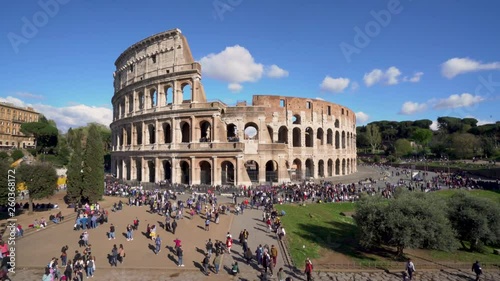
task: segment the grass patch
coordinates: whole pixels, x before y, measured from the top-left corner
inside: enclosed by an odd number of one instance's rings
[[[493,201],[494,202],[500,203],[500,191],[482,190],[471,190],[466,192],[475,197],[481,198],[485,198]],[[452,196],[454,194],[458,192],[464,190],[457,190],[451,189],[453,190],[442,190],[435,192],[435,194],[444,198],[448,198]]]

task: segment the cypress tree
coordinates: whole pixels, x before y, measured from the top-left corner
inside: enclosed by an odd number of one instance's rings
[[[87,200],[91,203],[95,203],[102,198],[104,191],[104,148],[102,138],[98,128],[95,124],[90,124],[83,158],[83,189],[82,196],[84,200]]]
[[[72,141],[73,149],[73,153],[71,157],[70,161],[68,165],[67,176],[67,197],[69,202],[72,203],[80,202],[82,198],[83,186],[83,176],[82,171],[83,167],[82,165],[83,157],[81,133],[77,132],[74,139]]]

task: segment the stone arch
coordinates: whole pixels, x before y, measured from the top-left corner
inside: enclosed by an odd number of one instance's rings
[[[132,143],[132,132],[131,134],[132,130],[132,125],[128,125],[125,130],[126,134],[126,143],[127,145],[131,145]]]
[[[158,93],[156,89],[155,88],[151,88],[149,92],[149,99],[150,103],[149,107],[152,108],[157,106],[158,104]]]
[[[346,175],[346,162],[345,158],[343,159],[342,160],[342,175]]]
[[[142,123],[136,123],[135,125],[136,139],[136,143],[137,145],[141,145],[143,142],[143,128]]]
[[[297,181],[301,181],[303,178],[302,161],[298,158],[297,158],[293,160],[292,165],[292,170],[294,170],[294,175],[292,175],[293,180]]]
[[[181,142],[184,143],[190,143],[191,141],[191,127],[189,123],[184,121],[180,123],[181,133]]]
[[[164,86],[164,99],[165,105],[169,105],[172,104],[173,98],[173,89],[172,85],[168,84],[169,85]]]
[[[239,140],[239,138],[237,136],[237,127],[235,124],[231,123],[226,125],[226,130],[227,140],[230,142],[238,142]]]
[[[278,182],[279,169],[278,164],[277,162],[273,160],[270,160],[266,162],[265,170],[266,172],[266,182]]]
[[[332,145],[333,147],[333,133],[332,129],[328,129],[327,132],[327,143],[328,145]]]
[[[283,143],[287,144],[288,142],[288,128],[285,126],[281,126],[278,131],[278,143]]]
[[[142,163],[141,159],[135,159],[135,164],[136,170],[135,172],[136,176],[136,180],[140,182],[142,181]]]
[[[172,132],[170,123],[166,122],[162,124],[163,128],[163,137],[164,143],[172,143]]]
[[[149,174],[148,182],[150,182],[154,183],[156,180],[155,176],[156,172],[155,162],[153,160],[149,160],[148,162],[147,160],[148,176]]]
[[[191,83],[187,82],[186,82],[181,85],[182,97],[183,103],[188,103],[192,102],[193,97],[193,93]]]
[[[346,147],[346,135],[345,131],[342,131],[342,149],[345,149]]]
[[[296,125],[300,125],[301,123],[301,118],[300,114],[294,114],[292,117],[292,124]]]
[[[234,185],[235,181],[235,173],[234,164],[230,161],[223,161],[221,164],[221,183],[224,185]]]
[[[340,159],[336,159],[335,164],[335,175],[340,175]]]
[[[333,175],[333,160],[331,159],[330,158],[327,162],[327,173],[328,177],[332,177]]]
[[[170,183],[172,183],[172,166],[170,161],[168,160],[164,160],[162,161],[163,175],[163,180],[165,180],[169,182]]]
[[[244,127],[244,131],[245,139],[252,140],[258,140],[259,138],[259,129],[258,125],[253,122],[247,122]]]
[[[200,161],[199,165],[200,171],[200,184],[211,185],[212,181],[212,175],[211,177],[212,171],[211,164],[207,161]]]
[[[308,158],[305,162],[305,175],[306,179],[308,179],[314,177],[314,163],[312,159],[310,158]]]
[[[305,130],[305,146],[308,147],[313,147],[314,143],[314,137],[315,139],[314,131],[311,127],[307,127]]]
[[[336,131],[335,134],[335,147],[336,149],[340,149],[340,135],[339,131]]]
[[[273,136],[274,131],[272,127],[269,125],[267,125],[267,128],[270,138],[272,144],[274,142],[273,137],[274,139],[274,134]]]
[[[211,127],[211,123],[205,120],[204,120],[200,122],[200,142],[210,142],[212,141],[212,137],[211,133],[212,129]]]
[[[148,137],[149,135],[148,142],[150,144],[154,144],[155,142],[156,137],[156,133],[155,126],[153,124],[149,124],[148,127]]]
[[[258,182],[259,180],[259,164],[254,160],[247,160],[245,164],[246,171],[251,182]]]
[[[317,146],[324,145],[324,130],[322,128],[318,128],[317,131],[316,136],[317,142]]]
[[[293,140],[292,145],[294,147],[301,147],[301,129],[297,127],[295,127],[292,132],[293,137],[292,140]]]
[[[318,161],[318,177],[325,177],[325,173],[324,160],[322,160],[322,159]]]
[[[183,160],[179,162],[180,170],[180,180],[181,184],[190,184],[191,180],[190,169],[190,165],[188,162],[188,161]]]

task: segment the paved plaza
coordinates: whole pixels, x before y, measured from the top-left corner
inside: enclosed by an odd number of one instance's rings
[[[241,230],[245,229],[249,231],[248,246],[254,251],[259,244],[278,245],[274,234],[268,233],[262,219],[262,210],[245,210],[242,215],[221,215],[219,225],[211,224],[209,232],[203,229],[204,219],[196,214],[192,219],[188,214],[180,221],[175,235],[159,228],[158,233],[162,239],[162,251],[156,256],[150,248],[155,244],[143,234],[147,224],[160,226],[164,221],[164,217],[157,214],[149,214],[149,207],[131,207],[124,205],[124,210],[117,212],[110,212],[108,224],[101,225],[96,229],[89,230],[93,254],[96,258],[95,280],[117,281],[158,280],[203,280],[260,280],[260,268],[255,264],[246,265],[242,255],[242,247],[236,241]],[[16,274],[12,276],[14,280],[32,281],[41,280],[43,269],[52,257],[59,257],[61,246],[69,245],[68,258],[73,258],[75,250],[82,250],[77,243],[81,232],[73,230],[74,219],[70,219],[66,222],[58,225],[51,224],[47,229],[31,233],[18,240],[17,261]],[[206,241],[210,238],[224,241],[227,231],[232,234],[235,241],[232,254],[225,254],[219,275],[204,276],[200,270]],[[365,272],[323,272],[315,270],[315,281],[332,280],[342,281],[355,280],[375,281],[402,280],[400,272],[385,272],[381,271]],[[427,281],[434,280],[464,281],[474,279],[469,267],[462,271],[452,270],[419,272],[417,263],[417,280]],[[122,244],[127,254],[124,263],[112,268],[108,263],[107,256],[114,244]],[[184,268],[178,268],[171,250],[175,238],[181,239],[184,250]],[[283,252],[279,251],[277,269],[284,267],[286,274],[296,280],[306,280],[304,275],[289,268],[283,262]],[[131,224],[137,216],[140,221],[139,230],[134,232],[134,240],[128,243],[123,233],[127,224]],[[238,277],[229,276],[228,271],[233,261],[239,261],[241,273]],[[500,272],[487,272],[481,280],[500,281]],[[116,240],[108,240],[106,236],[111,222],[116,226]],[[367,176],[377,176],[378,170],[365,169],[359,175],[363,178]],[[218,201],[229,202],[231,199],[220,196]],[[118,198],[107,198],[106,203],[116,201]],[[277,280],[275,275],[268,280]],[[185,200],[187,195],[183,195],[181,199]]]

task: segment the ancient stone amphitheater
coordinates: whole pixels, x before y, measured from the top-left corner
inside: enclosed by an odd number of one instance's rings
[[[356,172],[356,119],[353,111],[340,105],[316,99],[283,96],[261,95],[253,96],[252,105],[240,101],[234,106],[230,106],[219,100],[208,100],[201,82],[201,65],[194,60],[185,36],[176,28],[149,37],[131,46],[121,54],[115,62],[113,107],[114,113],[111,126],[113,142],[111,155],[113,172],[120,179],[147,182],[164,182],[189,184],[232,185],[246,185],[271,182],[278,183],[342,176]]]

